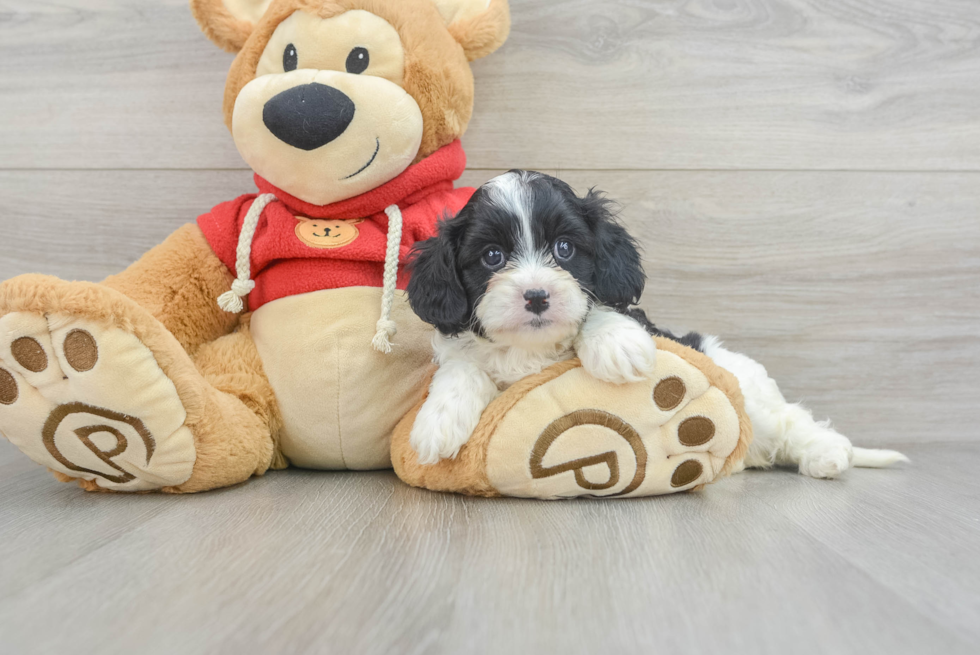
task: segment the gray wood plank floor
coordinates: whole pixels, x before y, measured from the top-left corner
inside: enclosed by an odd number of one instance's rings
[[[893,471],[852,471],[836,482],[813,481],[786,471],[744,473],[693,495],[632,501],[547,503],[470,499],[407,489],[389,471],[362,475],[283,471],[235,488],[193,497],[93,495],[59,483],[0,439],[0,653],[269,653],[889,653],[980,653],[980,423],[980,8],[975,0],[512,0],[514,33],[501,52],[474,65],[477,110],[464,142],[471,166],[463,181],[474,185],[511,166],[555,172],[581,190],[596,184],[623,204],[623,219],[642,242],[650,282],[642,304],[664,326],[713,332],[765,363],[791,399],[801,399],[860,444],[901,447],[914,461]],[[223,83],[231,58],[203,39],[182,0],[0,0],[0,279],[31,271],[94,281],[117,271],[210,206],[253,189],[220,116]]]
[[[0,646],[8,653],[93,652],[192,653],[650,653],[975,653],[980,640],[980,488],[973,477],[980,443],[909,445],[914,465],[896,471],[853,470],[837,481],[815,481],[787,471],[743,473],[695,494],[641,500],[546,502],[472,499],[408,489],[389,472],[356,474],[280,471],[237,488],[191,497],[88,495],[59,484],[4,443],[0,445]]]

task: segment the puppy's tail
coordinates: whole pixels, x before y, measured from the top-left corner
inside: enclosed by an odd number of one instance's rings
[[[901,462],[909,463],[910,459],[902,453],[893,450],[877,449],[869,449],[853,447],[852,467],[875,468],[885,468]]]

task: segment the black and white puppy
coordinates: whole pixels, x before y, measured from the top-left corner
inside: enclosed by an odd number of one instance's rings
[[[475,428],[484,409],[503,388],[560,360],[580,356],[584,369],[597,378],[616,383],[640,380],[652,372],[656,356],[655,344],[642,324],[625,314],[643,292],[645,278],[635,242],[613,216],[609,201],[594,191],[580,199],[564,181],[537,173],[514,170],[483,185],[455,218],[440,223],[437,236],[417,245],[408,293],[411,306],[420,317],[437,328],[433,343],[438,369],[410,440],[422,464],[454,456]]]
[[[487,405],[507,386],[552,364],[577,355],[591,376],[613,383],[636,382],[653,372],[657,351],[649,333],[664,335],[701,351],[739,378],[755,437],[745,462],[750,468],[790,463],[812,477],[834,477],[853,465],[883,466],[905,458],[896,452],[857,449],[825,422],[818,424],[802,406],[788,403],[762,366],[745,355],[725,350],[718,339],[693,333],[679,339],[650,325],[642,311],[634,308],[644,288],[645,278],[635,241],[615,219],[610,202],[594,190],[579,198],[565,182],[539,173],[514,170],[485,183],[455,218],[441,222],[436,236],[416,246],[408,292],[411,307],[425,321],[438,328],[432,342],[438,367],[409,439],[423,465],[454,457],[471,435]]]

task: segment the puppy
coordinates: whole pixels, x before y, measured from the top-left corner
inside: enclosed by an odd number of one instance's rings
[[[852,465],[883,466],[905,458],[897,452],[856,449],[826,423],[817,423],[803,407],[787,403],[763,367],[746,356],[725,350],[718,339],[694,333],[679,338],[650,324],[641,310],[631,307],[639,301],[646,281],[636,243],[615,218],[609,201],[593,190],[579,198],[565,182],[539,173],[513,170],[490,181],[479,189],[455,218],[441,222],[436,236],[416,246],[407,296],[415,313],[438,329],[432,341],[438,367],[409,439],[422,465],[454,457],[475,429],[484,409],[505,387],[554,363],[577,355],[591,376],[613,383],[635,382],[653,373],[657,352],[650,333],[668,337],[703,352],[739,378],[755,437],[745,465],[762,467],[790,463],[812,477],[834,477]]]
[[[483,185],[456,217],[440,224],[437,236],[419,245],[413,257],[413,274],[408,289],[410,304],[420,317],[437,328],[433,343],[438,368],[410,439],[421,463],[435,463],[441,458],[454,457],[472,433],[487,405],[507,386],[554,363],[578,355],[587,371],[597,378],[614,383],[637,381],[653,372],[657,350],[644,325],[625,313],[641,296],[645,279],[635,241],[615,220],[608,201],[594,191],[580,199],[564,181],[537,173],[514,170]]]

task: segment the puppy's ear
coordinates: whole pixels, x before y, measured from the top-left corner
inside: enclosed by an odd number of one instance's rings
[[[190,0],[191,11],[202,30],[209,39],[224,50],[235,53],[241,49],[256,25],[270,5],[271,0]]]
[[[417,315],[424,321],[434,326],[443,334],[457,334],[465,329],[468,316],[468,301],[459,273],[456,261],[457,233],[450,221],[444,220],[439,223],[437,235],[415,246],[409,264],[412,275],[407,288],[410,305]]]
[[[469,61],[487,56],[501,46],[507,38],[510,30],[510,14],[507,0],[432,0],[445,21],[452,36],[462,47]]]
[[[638,303],[645,285],[645,276],[636,242],[617,221],[613,212],[614,203],[593,188],[580,202],[587,221],[595,236],[595,272],[594,293],[600,303],[621,310]]]

